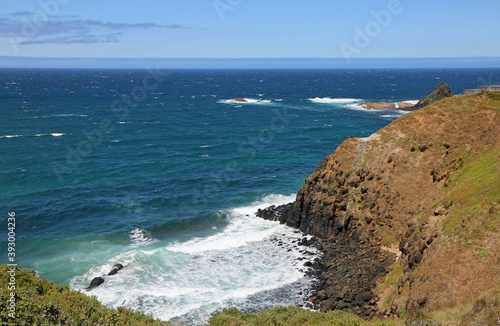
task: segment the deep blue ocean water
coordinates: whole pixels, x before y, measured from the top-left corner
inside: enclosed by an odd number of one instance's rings
[[[96,296],[105,304],[138,309],[166,320],[174,318],[195,323],[206,321],[212,311],[232,306],[249,310],[304,303],[313,280],[305,275],[300,251],[290,245],[301,235],[286,227],[256,218],[253,214],[260,207],[293,201],[305,178],[348,136],[365,137],[388,124],[405,112],[397,110],[367,111],[357,107],[362,102],[418,100],[432,91],[441,80],[447,82],[455,94],[493,82],[500,70],[158,70],[20,70],[0,69],[0,179],[3,263],[7,263],[7,212],[16,212],[16,263],[36,270],[40,276]],[[109,276],[101,287],[89,292],[84,291],[92,278],[109,272],[116,262],[126,266],[117,275]],[[285,242],[281,247],[271,240],[276,237]],[[236,102],[235,98],[245,98],[247,102]]]

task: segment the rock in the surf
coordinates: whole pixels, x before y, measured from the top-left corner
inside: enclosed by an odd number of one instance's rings
[[[115,264],[112,269],[107,275],[110,276],[108,275],[113,275],[117,274],[117,272],[123,268],[123,265],[121,264]]]
[[[101,277],[97,277],[93,278],[88,288],[87,289],[89,290],[99,286],[106,281]]]

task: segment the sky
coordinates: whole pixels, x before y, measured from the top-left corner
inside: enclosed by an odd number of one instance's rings
[[[194,62],[205,64],[190,59],[260,59],[296,58],[342,59],[337,63],[347,65],[368,59],[391,58],[403,59],[408,58],[462,58],[477,62],[478,58],[488,57],[486,65],[500,65],[499,23],[500,1],[496,0],[359,0],[119,0],[26,0],[20,1],[0,0],[0,66],[31,64],[52,65],[78,64],[84,66],[106,64],[106,59],[120,58],[119,64],[126,65],[132,58],[137,62],[145,62],[149,59],[180,59],[184,65]]]

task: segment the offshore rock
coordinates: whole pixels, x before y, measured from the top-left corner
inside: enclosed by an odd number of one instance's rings
[[[112,269],[107,275],[110,276],[108,275],[113,275],[117,274],[117,272],[123,268],[123,265],[121,264],[115,264]]]
[[[396,108],[395,104],[391,103],[379,102],[375,103],[366,103],[361,105],[361,107],[362,107],[369,110],[376,109],[394,109]]]
[[[105,280],[101,277],[96,277],[94,278],[93,278],[87,290],[90,290],[94,288],[99,286],[104,283]]]

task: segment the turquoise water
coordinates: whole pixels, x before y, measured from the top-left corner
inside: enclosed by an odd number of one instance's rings
[[[9,210],[16,212],[16,263],[34,269],[43,277],[84,291],[93,277],[105,274],[118,262],[126,267],[116,275],[108,277],[101,287],[85,293],[95,295],[106,304],[139,309],[165,320],[176,318],[184,321],[203,322],[215,310],[231,306],[252,310],[287,304],[303,304],[314,280],[307,276],[299,258],[303,254],[291,244],[301,235],[286,227],[255,218],[256,208],[292,201],[304,180],[317,166],[319,162],[349,136],[366,137],[405,113],[398,110],[366,111],[357,107],[362,102],[416,100],[431,92],[440,81],[447,81],[455,94],[477,86],[498,75],[499,70],[303,70],[169,70],[165,71],[149,70],[0,70],[0,168],[2,223],[6,225]],[[2,248],[6,248],[6,232],[0,235]],[[278,246],[273,237],[281,238],[285,245]],[[236,102],[234,98],[247,98],[247,103]]]

